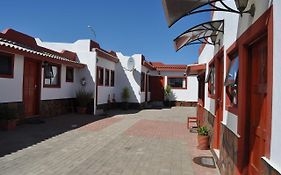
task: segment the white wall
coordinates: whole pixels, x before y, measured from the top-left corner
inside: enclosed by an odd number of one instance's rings
[[[74,72],[74,82],[66,82],[66,67],[65,65],[61,65],[61,87],[59,88],[57,88],[43,87],[44,77],[43,69],[42,68],[41,87],[41,100],[63,99],[66,98],[75,98],[75,94],[79,87],[80,83],[80,81],[78,75],[78,71],[75,67]]]
[[[281,116],[280,118],[281,110],[281,94],[280,90],[281,84],[281,55],[280,51],[281,45],[281,35],[279,34],[280,30],[281,22],[281,1],[279,0],[274,0],[274,6],[273,10],[274,14],[273,16],[274,20],[274,33],[273,64],[273,88],[273,94],[272,99],[273,97],[272,106],[272,126],[271,147],[270,160],[275,168],[281,173],[281,158],[280,154],[281,136]]]
[[[97,104],[106,104],[108,100],[108,99],[110,95],[110,100],[114,99],[113,98],[114,92],[115,94],[114,87],[108,86],[104,86],[104,85],[102,86],[98,86],[98,100]],[[114,70],[115,72],[115,65],[116,63],[107,60],[102,58],[97,57],[97,66],[104,68],[104,84],[105,82],[105,68],[110,70]],[[115,87],[117,83],[119,82],[116,82],[116,78],[115,80]],[[111,79],[111,74],[110,76],[110,81]]]
[[[23,98],[23,92],[22,94],[23,86],[23,81],[24,61],[24,57],[20,55],[15,55],[14,64],[14,78],[0,78],[0,103],[11,102],[22,102]]]
[[[196,76],[188,76],[187,79],[187,89],[172,89],[172,94],[173,92],[174,97],[173,101],[178,101],[193,102],[197,102],[198,100],[198,81]],[[161,71],[161,76],[164,76],[164,85],[166,88],[167,84],[167,78],[170,77],[183,77],[185,72],[177,72],[165,71]]]
[[[130,57],[130,56],[125,56],[121,53],[119,52],[118,51],[117,56],[120,62],[116,64],[116,76],[117,74],[116,81],[116,86],[115,90],[116,98],[117,102],[122,102],[122,100],[121,95],[124,87],[128,87],[129,88],[130,96],[129,102],[134,103],[141,103],[141,70],[142,64],[141,66],[142,55],[138,54],[131,56],[135,60],[135,71],[131,72],[124,69],[125,68],[127,68],[127,62]]]
[[[226,51],[249,27],[267,10],[270,5],[269,0],[258,1],[250,0],[247,9],[254,3],[256,8],[255,15],[256,16],[252,17],[248,14],[243,14],[242,18],[239,14],[220,12],[214,12],[213,16],[213,20],[219,20],[224,19],[224,36],[219,36],[218,40],[223,41],[224,51],[224,60],[226,59]],[[223,104],[224,111],[223,124],[225,125],[232,131],[237,135],[239,135],[237,131],[238,117],[235,115],[225,110],[225,103],[226,95],[224,92],[224,106]],[[210,45],[206,45],[199,57],[198,62],[201,63],[207,63],[206,77],[208,73],[208,64],[213,57],[218,51],[218,46],[214,47]],[[205,87],[205,108],[213,114],[215,115],[215,100],[208,97],[208,85],[206,82]],[[226,0],[225,3],[230,7],[234,9],[236,8],[234,0]],[[226,62],[224,61],[224,78],[226,74]],[[217,2],[216,5],[221,6],[219,2]],[[225,93],[225,86],[224,91]]]

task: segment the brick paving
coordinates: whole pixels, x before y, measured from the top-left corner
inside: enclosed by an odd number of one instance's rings
[[[87,175],[107,175],[105,174],[116,175],[185,175],[202,174],[209,175],[218,174],[217,168],[206,168],[196,164],[191,160],[195,157],[200,155],[211,156],[210,151],[200,151],[196,149],[196,134],[189,133],[186,128],[186,120],[187,116],[195,116],[195,108],[177,107],[171,109],[155,110],[144,110],[133,114],[119,115],[89,124],[77,129],[69,131],[51,138],[9,155],[0,158],[0,175],[40,175],[44,174],[48,175],[65,174],[76,175],[80,174]]]

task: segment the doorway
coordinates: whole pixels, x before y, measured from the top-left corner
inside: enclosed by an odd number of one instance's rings
[[[161,76],[150,76],[150,82],[149,82],[151,94],[151,101],[163,101],[164,99],[164,78]]]
[[[24,110],[24,114],[26,118],[31,117],[39,114],[40,93],[41,79],[41,66],[40,62],[27,58],[25,58],[24,61],[24,66],[23,85],[23,94]]]
[[[267,79],[268,71],[267,66],[268,60],[268,56],[267,36],[265,36],[260,39],[252,44],[249,49],[249,66],[248,79],[249,83],[247,89],[249,95],[247,103],[249,108],[248,111],[248,126],[249,148],[249,157],[248,170],[250,175],[261,174],[261,157],[265,156],[267,137],[267,120],[269,119],[267,101],[269,100],[267,94],[268,86]]]
[[[215,102],[215,117],[216,115],[214,126],[214,143],[213,147],[216,149],[220,149],[221,139],[220,140],[221,126],[221,122],[223,118],[223,112],[224,86],[224,65],[223,48],[218,54],[218,55],[215,59],[215,68],[216,66],[215,73],[215,95],[216,93]]]

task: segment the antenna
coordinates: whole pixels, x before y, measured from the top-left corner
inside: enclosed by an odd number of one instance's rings
[[[92,26],[88,25],[88,27],[92,34],[93,34],[95,38],[96,40],[96,33]]]

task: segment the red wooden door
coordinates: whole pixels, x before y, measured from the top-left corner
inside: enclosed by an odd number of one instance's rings
[[[41,75],[39,70],[40,68],[38,63],[26,58],[25,57],[24,66],[24,74],[23,78],[24,80],[23,91],[24,109],[24,113],[26,117],[37,115],[39,111],[39,99],[40,83],[39,79],[40,75]]]
[[[151,93],[151,101],[163,101],[164,99],[164,78],[160,76],[150,76],[150,84],[149,82]]]
[[[221,126],[221,122],[223,118],[223,98],[224,88],[223,90],[224,82],[224,67],[223,56],[224,55],[220,54],[216,61],[215,65],[216,65],[215,81],[216,101],[216,109],[215,113],[216,117],[215,119],[214,138],[214,148],[220,149],[220,138]]]
[[[250,145],[249,160],[249,175],[256,175],[261,174],[261,157],[265,155],[265,151],[266,133],[267,107],[267,47],[267,41],[266,37],[257,42],[251,46],[250,51],[250,63],[251,67],[249,71],[250,87],[249,86],[250,96],[250,102],[249,125]]]

